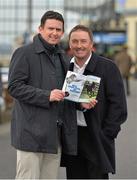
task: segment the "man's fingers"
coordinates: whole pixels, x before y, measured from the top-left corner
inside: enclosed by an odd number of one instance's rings
[[[97,100],[92,100],[88,103],[81,103],[82,107],[86,109],[90,109],[95,107],[97,103]]]
[[[50,101],[60,101],[64,99],[65,95],[66,94],[62,91],[57,89],[55,89],[51,91],[50,97]]]

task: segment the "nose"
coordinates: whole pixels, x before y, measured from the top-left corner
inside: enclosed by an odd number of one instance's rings
[[[55,28],[53,31],[53,34],[57,34],[57,30]]]
[[[83,44],[79,41],[77,44],[78,47],[81,47],[82,45]]]

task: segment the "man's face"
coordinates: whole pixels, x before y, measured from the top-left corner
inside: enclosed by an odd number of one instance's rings
[[[53,19],[47,19],[44,25],[45,26],[40,27],[42,26],[39,27],[39,32],[45,41],[47,41],[49,44],[54,45],[58,44],[60,41],[61,37],[62,37],[64,32],[63,31],[63,23],[61,21]]]
[[[90,38],[88,32],[82,31],[83,30],[78,30],[74,32],[73,31],[70,37],[69,44],[73,54],[76,58],[78,60],[82,60],[86,61],[90,54],[93,46],[93,43]]]

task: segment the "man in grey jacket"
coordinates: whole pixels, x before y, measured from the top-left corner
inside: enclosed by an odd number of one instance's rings
[[[76,131],[74,131],[76,124],[76,118],[75,105],[74,103],[62,101],[64,99],[65,93],[61,91],[67,69],[67,61],[64,60],[64,55],[58,44],[64,32],[64,19],[60,13],[52,11],[48,11],[41,17],[41,23],[39,27],[39,33],[34,38],[31,44],[18,48],[14,53],[11,60],[9,71],[9,78],[8,91],[15,101],[14,106],[11,124],[11,143],[17,150],[17,168],[16,179],[53,179],[57,178],[58,168],[60,164],[60,156],[61,152],[60,141],[60,133],[62,133],[62,148],[65,154],[76,154]],[[71,113],[71,123],[69,116]],[[65,108],[65,114],[63,113]]]

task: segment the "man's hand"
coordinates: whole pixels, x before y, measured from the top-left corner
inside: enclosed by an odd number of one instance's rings
[[[88,103],[81,103],[81,107],[88,110],[89,109],[94,108],[97,103],[97,100],[93,99],[95,100],[92,100]]]
[[[62,101],[63,100],[65,96],[65,92],[62,92],[64,91],[57,89],[55,89],[51,91],[50,98],[50,102],[57,101]]]

